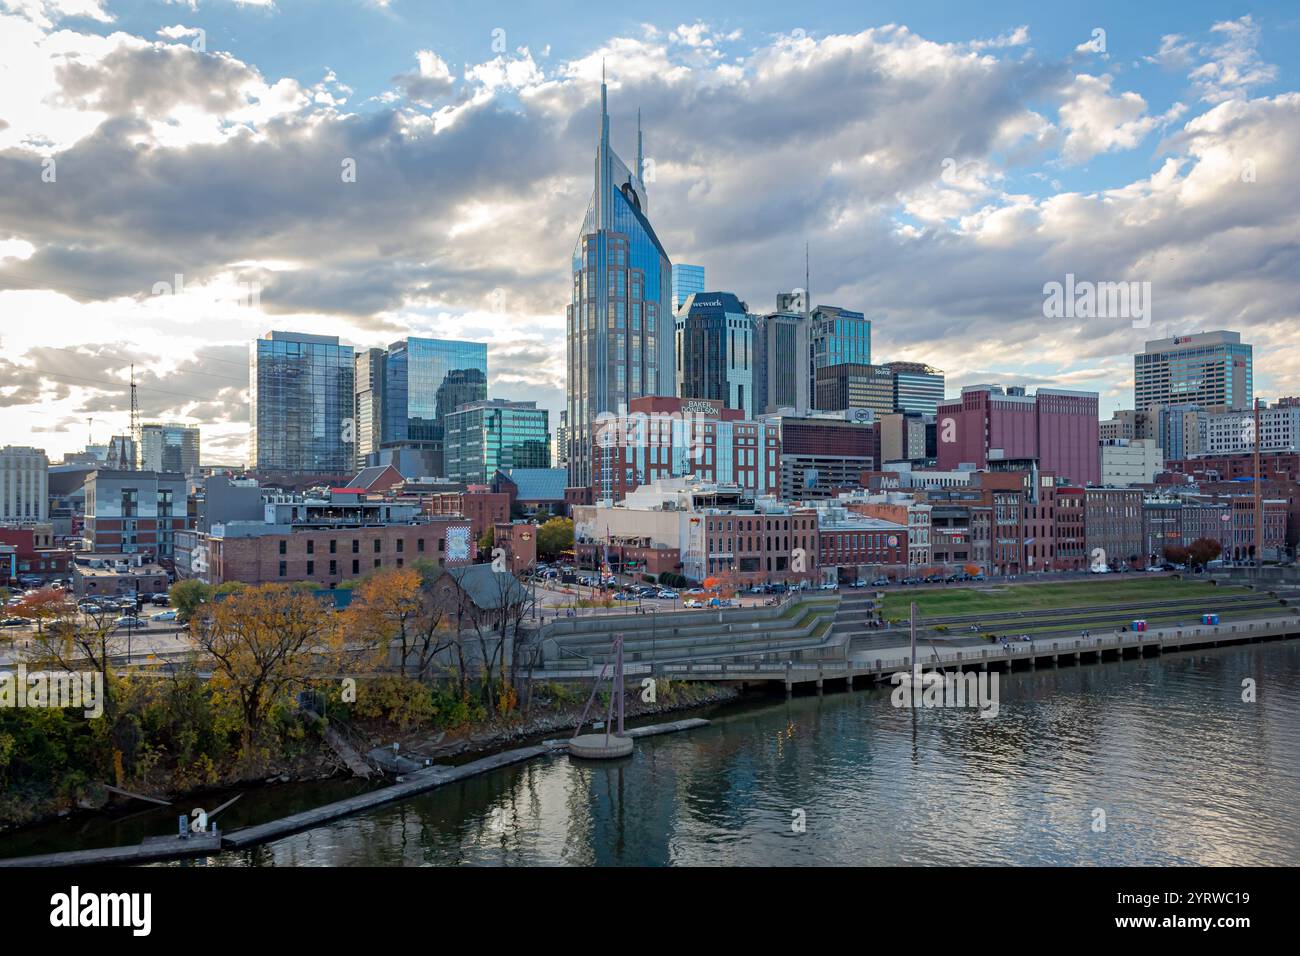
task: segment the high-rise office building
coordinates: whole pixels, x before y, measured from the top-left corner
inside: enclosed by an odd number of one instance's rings
[[[429,475],[441,475],[444,470],[444,434],[446,418],[460,405],[486,400],[487,394],[487,351],[485,343],[412,337],[390,344],[385,361],[384,373],[381,446],[404,461],[413,456],[421,462],[415,469]]]
[[[894,390],[894,411],[905,413],[935,414],[938,403],[944,400],[945,381],[943,371],[921,363],[896,361],[882,364],[881,368],[889,370],[893,374]]]
[[[817,409],[818,369],[839,364],[871,365],[871,323],[862,313],[833,306],[817,306],[810,314],[809,340],[809,382],[811,406]]]
[[[691,295],[705,291],[705,270],[703,266],[683,264],[673,264],[671,268],[672,296],[675,310],[680,310]]]
[[[357,470],[374,464],[374,457],[378,452],[382,441],[384,377],[386,351],[380,348],[369,348],[356,354],[355,360],[356,430]]]
[[[499,469],[522,468],[549,468],[551,457],[548,411],[531,402],[497,400],[464,403],[446,416],[444,453],[446,477],[455,482],[470,484],[487,484]]]
[[[618,413],[632,398],[644,395],[671,395],[675,388],[674,323],[670,260],[647,218],[647,196],[641,173],[642,149],[639,129],[635,172],[627,167],[610,146],[606,87],[602,80],[600,130],[596,153],[594,190],[572,256],[572,290],[567,312],[567,426],[571,435],[589,436],[597,415],[605,412]],[[572,486],[591,485],[591,447],[585,439],[570,443],[569,479]]]
[[[250,354],[250,402],[251,460],[256,471],[263,473],[284,472],[306,474],[339,475],[351,473],[355,465],[355,371],[353,347],[339,344],[338,337],[274,331],[252,343]]]
[[[19,446],[6,446],[0,449],[0,523],[44,522],[48,517],[49,492],[48,487],[49,464],[45,452],[39,448]]]
[[[733,294],[724,292],[697,292],[689,297],[676,318],[676,355],[677,375],[676,394],[683,398],[709,399],[722,402],[726,407],[742,411],[748,420],[754,413],[754,349],[755,325],[746,305]]]
[[[143,471],[177,473],[193,476],[198,473],[200,461],[200,432],[197,426],[172,423],[150,423],[141,426],[140,452],[140,467]]]
[[[755,415],[775,413],[779,408],[791,408],[802,416],[810,407],[809,321],[797,307],[800,303],[789,294],[780,294],[777,311],[757,317],[755,321],[754,400]]]
[[[877,418],[895,411],[895,381],[893,372],[886,367],[855,363],[837,363],[818,367],[816,371],[816,406],[817,410],[834,411],[867,408],[872,410]]]
[[[1242,343],[1239,332],[1213,331],[1146,342],[1144,352],[1134,355],[1135,388],[1135,410],[1144,411],[1155,405],[1195,404],[1203,407],[1223,406],[1229,409],[1249,408],[1253,400],[1253,350],[1251,345]]]

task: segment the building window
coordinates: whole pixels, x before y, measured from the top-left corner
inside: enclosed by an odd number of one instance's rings
[[[373,551],[377,554],[381,552],[382,541],[378,538],[376,538],[373,543]]]
[[[287,562],[281,561],[279,564],[279,577],[285,577],[287,573]]]
[[[337,553],[337,539],[331,539],[329,543],[329,553],[333,554]]]
[[[352,545],[352,554],[359,554],[359,539],[353,539],[351,543]]]
[[[424,537],[417,540],[417,551],[421,553],[425,552],[425,541]]]
[[[279,543],[279,554],[284,556],[287,552],[287,545],[286,541],[282,540]]]
[[[314,541],[309,539],[306,543],[306,553],[310,555],[314,554]]]
[[[404,552],[404,539],[397,539],[396,544],[396,549],[399,554]]]
[[[352,574],[355,575],[359,574],[359,561],[354,559],[352,562]]]
[[[329,572],[330,576],[336,576],[338,572],[337,571],[337,560],[331,560],[329,564]]]
[[[307,561],[306,568],[306,572],[307,576],[314,576],[314,561]]]
[[[382,559],[376,558],[373,563],[374,568],[380,568],[382,563]]]

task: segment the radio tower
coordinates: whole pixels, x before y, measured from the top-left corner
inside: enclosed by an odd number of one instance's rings
[[[141,438],[139,424],[139,414],[137,388],[134,372],[134,366],[131,364],[130,375],[130,420],[129,433],[133,446],[129,470],[136,470]]]

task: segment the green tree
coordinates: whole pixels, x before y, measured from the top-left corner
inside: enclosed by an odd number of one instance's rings
[[[490,553],[494,546],[494,527],[489,526],[478,539],[478,549],[480,554]]]
[[[571,519],[557,517],[547,520],[540,528],[538,534],[538,549],[540,554],[547,556],[555,556],[574,547],[574,525]]]
[[[169,590],[169,597],[172,607],[176,609],[179,618],[186,620],[190,618],[201,604],[211,600],[213,589],[202,581],[192,579],[176,581]]]

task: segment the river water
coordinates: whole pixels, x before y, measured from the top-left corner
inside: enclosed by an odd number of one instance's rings
[[[1300,864],[1300,642],[1217,649],[1164,657],[1016,672],[999,680],[999,716],[982,719],[975,710],[895,709],[887,688],[763,700],[724,711],[705,729],[639,740],[633,757],[613,764],[580,763],[560,755],[505,769],[252,849],[210,860],[219,865],[475,865],[1184,864]],[[1243,680],[1255,681],[1257,701],[1243,702]]]

